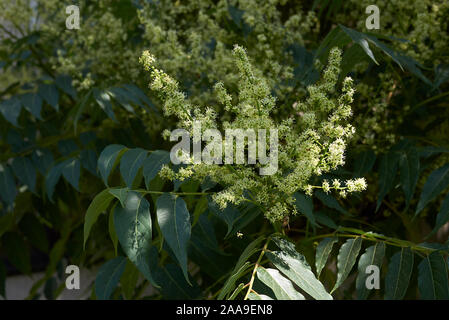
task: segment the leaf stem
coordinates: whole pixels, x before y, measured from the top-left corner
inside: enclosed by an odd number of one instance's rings
[[[266,242],[256,262],[252,273],[247,292],[244,298],[244,300],[247,300],[250,292],[252,291],[252,289],[254,282],[256,273],[262,259],[264,255],[269,243],[271,239],[271,237],[269,237]]]

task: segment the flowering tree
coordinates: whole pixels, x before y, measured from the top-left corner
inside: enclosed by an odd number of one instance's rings
[[[79,28],[67,28],[67,4],[56,0],[29,1],[19,0],[0,3],[0,202],[0,295],[7,298],[4,286],[6,276],[44,271],[29,293],[29,298],[56,298],[64,287],[64,269],[69,265],[100,270],[90,289],[91,298],[104,299],[369,299],[449,299],[448,266],[449,177],[447,96],[449,87],[448,24],[449,4],[441,1],[394,1],[394,6],[379,2],[380,30],[365,30],[366,1],[257,1],[253,0],[185,1],[78,1],[72,14],[79,14]]]

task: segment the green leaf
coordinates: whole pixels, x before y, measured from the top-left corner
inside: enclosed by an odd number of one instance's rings
[[[83,243],[84,249],[92,227],[98,219],[99,215],[105,211],[109,205],[113,198],[113,195],[109,191],[109,189],[106,189],[101,192],[97,194],[89,206],[86,213],[84,225],[84,245]]]
[[[65,161],[61,164],[62,166],[61,171],[62,169],[62,174],[67,181],[78,191],[79,191],[80,168],[80,160],[76,158],[72,158]]]
[[[20,230],[25,236],[30,244],[44,253],[48,253],[49,249],[49,243],[46,231],[44,227],[36,217],[31,213],[27,213],[20,221],[19,226]]]
[[[449,186],[449,163],[433,171],[429,176],[424,186],[416,209],[415,216],[421,212],[428,203],[434,199],[444,190]]]
[[[449,287],[448,270],[446,262],[443,256],[437,252],[433,252],[422,260],[418,267],[419,272],[418,277],[418,286],[421,299],[430,300],[449,300]]]
[[[108,229],[109,235],[114,247],[115,255],[117,255],[118,247],[118,237],[115,229],[114,222],[114,211],[115,207],[113,207],[109,215],[108,220]]]
[[[10,212],[12,213],[7,213],[3,215],[0,215],[0,237],[6,232],[10,230],[14,225],[14,223],[16,219],[14,212]]]
[[[131,149],[126,151],[123,155],[120,162],[120,171],[123,178],[126,184],[130,188],[132,188],[133,183],[136,176],[140,168],[142,167],[143,163],[147,156],[147,151],[143,149],[139,148],[134,148],[136,149]]]
[[[226,281],[217,298],[219,300],[224,299],[227,294],[233,289],[235,285],[235,281],[240,278],[241,275],[246,271],[250,264],[249,259],[251,256],[260,250],[258,247],[265,238],[261,236],[250,243],[245,249],[240,256],[234,268],[231,273],[231,275]]]
[[[258,279],[266,285],[272,290],[278,300],[305,300],[304,296],[295,289],[291,281],[283,276],[281,274],[278,270],[269,268],[267,269],[260,267],[257,270],[257,275]]]
[[[106,114],[109,118],[116,122],[117,120],[114,113],[112,109],[112,104],[110,98],[110,96],[104,91],[100,91],[99,89],[95,88],[93,90],[93,94],[94,98],[99,105],[100,107]]]
[[[58,87],[63,91],[74,98],[76,98],[76,92],[73,87],[72,84],[72,80],[69,76],[65,75],[60,75],[55,79],[55,83],[57,87]]]
[[[412,272],[413,266],[413,262],[414,258],[413,253],[409,248],[402,248],[400,252],[395,253],[392,257],[388,267],[388,269],[385,280],[385,299],[390,300],[401,300],[405,296],[409,283]]]
[[[183,272],[177,265],[173,264],[167,264],[162,268],[158,267],[156,272],[155,277],[161,285],[161,293],[165,299],[186,300],[190,300],[197,299],[201,297],[201,289],[192,280],[193,285],[186,281],[185,277],[183,276]]]
[[[26,93],[22,95],[19,97],[24,108],[28,111],[34,116],[39,119],[42,120],[41,113],[42,108],[42,104],[43,102],[41,97],[36,93]]]
[[[384,155],[381,159],[379,171],[379,191],[377,204],[376,211],[378,210],[386,194],[394,187],[393,183],[394,183],[396,177],[399,158],[397,153],[391,151]]]
[[[238,207],[239,216],[237,218],[234,222],[231,231],[226,234],[225,239],[228,239],[231,235],[235,235],[238,232],[242,230],[261,214],[262,210],[257,206],[252,203],[246,202]],[[228,207],[230,206],[228,203]]]
[[[360,153],[355,157],[354,168],[354,177],[361,177],[367,173],[371,170],[375,162],[376,158],[376,156],[373,150],[369,149]]]
[[[124,271],[126,266],[127,260],[125,257],[119,256],[107,262],[99,269],[95,282],[95,294],[99,300],[108,300],[113,292],[117,286]]]
[[[255,293],[257,292],[250,292],[248,296],[249,300],[273,300],[272,298],[266,295]]]
[[[379,242],[374,245],[367,248],[361,256],[359,260],[358,267],[358,273],[356,281],[357,296],[359,300],[363,300],[367,299],[370,291],[366,287],[366,278],[369,276],[366,272],[366,268],[370,265],[374,265],[381,268],[383,260],[385,253],[385,242]]]
[[[77,144],[74,139],[65,139],[58,141],[58,149],[61,154],[65,157],[67,157],[71,155],[72,153],[79,152],[79,148]]]
[[[201,214],[198,219],[194,229],[204,242],[204,244],[213,250],[219,251],[218,243],[216,237],[213,224],[211,222],[208,218],[206,214]]]
[[[329,194],[327,194],[321,190],[317,190],[314,194],[323,204],[330,208],[334,209],[343,214],[348,215],[347,209],[346,211],[333,196]]]
[[[152,225],[149,202],[140,194],[136,192],[130,191],[127,196],[124,207],[117,205],[114,211],[114,224],[119,242],[124,251],[128,257],[145,277],[153,285],[158,286],[154,280],[153,275],[154,270],[150,267],[151,259]]]
[[[9,205],[13,204],[17,194],[16,184],[13,176],[10,169],[5,165],[1,164],[0,165],[0,197],[5,203]]]
[[[319,244],[316,249],[316,254],[315,263],[318,277],[320,276],[321,272],[325,265],[332,250],[333,246],[338,240],[339,239],[333,237],[331,238],[326,238],[322,240]]]
[[[432,82],[428,79],[427,79],[419,68],[420,66],[418,62],[411,58],[407,56],[403,55],[396,51],[390,48],[382,42],[380,41],[373,35],[364,33],[339,25],[342,31],[351,38],[351,40],[360,45],[368,56],[377,64],[378,64],[369,46],[369,42],[375,46],[392,59],[396,63],[397,63],[402,70],[405,68],[420,79],[427,84],[431,86]]]
[[[62,174],[62,167],[63,163],[59,163],[52,167],[49,171],[45,179],[45,189],[48,197],[53,203],[53,195],[54,189],[60,178]]]
[[[79,119],[84,110],[91,95],[92,91],[93,90],[89,90],[86,94],[77,104],[74,110],[76,110],[74,118],[74,129],[75,135],[77,131],[77,127]]]
[[[449,221],[449,192],[444,199],[442,203],[439,211],[437,215],[434,229],[432,231],[429,236],[433,235],[435,233],[444,225]]]
[[[21,273],[27,274],[31,274],[31,261],[28,247],[23,239],[18,233],[12,232],[8,232],[3,235],[2,240],[3,247],[10,263],[16,267]]]
[[[367,38],[363,33],[361,33],[349,28],[347,28],[341,25],[339,25],[342,30],[356,43],[360,45],[367,55],[377,64],[379,64],[376,60],[373,53],[370,48],[368,43]]]
[[[157,220],[163,236],[169,246],[172,250],[182,269],[186,279],[189,283],[187,272],[187,247],[191,234],[191,230],[190,215],[187,209],[186,204],[182,198],[172,194],[165,193],[158,198],[156,203],[157,209]]]
[[[17,120],[20,114],[21,108],[22,106],[20,100],[14,97],[10,99],[0,102],[0,112],[8,122],[17,127],[18,127],[18,125]]]
[[[144,103],[143,107],[148,111],[149,109],[145,107],[148,106],[157,114],[159,114],[159,112],[154,105],[141,89],[136,86],[133,84],[126,84],[122,86],[137,98]]]
[[[401,185],[405,195],[406,199],[406,205],[408,206],[413,195],[418,181],[419,176],[420,166],[419,156],[418,152],[414,150],[410,150],[410,151],[402,154],[400,160],[400,175]]]
[[[170,161],[170,153],[166,151],[156,150],[151,153],[148,158],[144,160],[143,167],[143,174],[145,182],[147,189],[149,189],[150,182],[154,179],[161,169],[164,164],[168,164]]]
[[[337,276],[337,280],[332,291],[332,292],[336,290],[346,279],[351,271],[357,259],[359,252],[361,248],[362,240],[359,236],[356,238],[347,240],[341,247],[337,259],[337,267],[338,271]]]
[[[310,222],[314,227],[317,226],[314,215],[313,210],[313,205],[312,198],[303,194],[297,192],[293,195],[295,199],[295,205],[299,213],[305,215]]]
[[[332,218],[330,218],[328,213],[323,211],[317,211],[315,214],[316,219],[319,224],[329,227],[329,228],[337,230],[339,227],[334,221]]]
[[[300,288],[315,299],[320,300],[332,300],[332,296],[326,291],[322,283],[314,275],[304,256],[299,253],[292,255],[288,253],[279,251],[274,251],[265,253],[269,259],[277,268]]]
[[[237,209],[236,207],[230,204],[224,209],[220,209],[218,205],[214,202],[210,196],[208,196],[208,203],[209,207],[213,213],[226,223],[227,227],[227,232],[226,236],[228,236],[231,232],[233,228],[234,224],[241,214]]]
[[[59,111],[59,93],[55,85],[53,84],[40,84],[39,87],[38,92],[43,99],[51,106],[57,111]]]
[[[52,153],[47,149],[35,149],[32,155],[32,159],[37,169],[40,172],[45,176],[47,172],[47,171],[51,166],[53,164],[54,160]]]
[[[106,90],[106,91],[109,95],[115,99],[124,109],[131,113],[135,113],[135,111],[130,102],[135,103],[137,103],[136,102],[135,98],[130,95],[125,89],[117,87],[113,87]]]
[[[288,253],[289,255],[296,256],[300,258],[300,256],[298,252],[294,243],[278,236],[276,236],[272,238],[273,242],[277,245],[277,247],[281,249],[281,251]]]
[[[106,186],[108,186],[108,178],[111,172],[118,162],[123,154],[127,149],[122,145],[118,145],[114,144],[106,147],[102,152],[99,157],[98,162],[98,168],[101,176]]]
[[[88,150],[82,150],[80,154],[80,158],[81,166],[85,169],[89,171],[91,173],[96,176],[98,176],[97,167],[97,156],[95,151],[91,149],[86,149]]]
[[[188,253],[189,259],[199,267],[201,268],[203,274],[207,275],[214,279],[218,279],[231,269],[232,265],[228,255],[226,255],[219,251],[219,248],[211,248],[208,244],[206,239],[200,235],[197,228],[194,228],[192,234],[189,244],[188,249]]]
[[[243,289],[245,285],[244,283],[240,283],[237,287],[229,297],[228,300],[234,300],[237,296]]]
[[[137,283],[139,279],[139,271],[132,262],[128,261],[125,268],[124,272],[120,280],[120,281],[125,299],[131,300],[133,297],[134,292],[136,287],[137,287]]]
[[[126,200],[128,196],[128,194],[130,190],[129,188],[111,188],[113,189],[109,189],[109,191],[113,196],[119,200],[123,208],[126,204]]]
[[[34,167],[33,163],[29,158],[25,157],[18,158],[14,158],[11,166],[14,173],[21,182],[28,187],[31,192],[36,193],[36,176],[37,176],[35,167]]]

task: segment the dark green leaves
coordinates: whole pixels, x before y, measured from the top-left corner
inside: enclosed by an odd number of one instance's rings
[[[360,237],[355,238],[347,240],[340,248],[337,260],[337,267],[338,271],[337,276],[337,280],[332,291],[335,291],[343,282],[347,278],[355,263],[361,247],[362,241]]]
[[[410,248],[402,248],[401,251],[394,254],[391,259],[388,267],[388,271],[385,280],[385,299],[392,300],[401,300],[406,293],[409,283],[413,267],[414,256]]]
[[[436,197],[445,189],[449,186],[449,163],[438,169],[433,171],[429,176],[423,188],[416,210],[415,215],[419,214],[423,210],[426,205]]]
[[[22,105],[21,104],[20,100],[16,98],[10,98],[12,99],[5,100],[1,102],[0,103],[0,112],[4,117],[6,120],[12,124],[17,127],[18,126],[17,121],[18,117],[19,117]]]
[[[152,224],[150,212],[150,204],[142,195],[136,192],[130,191],[127,196],[124,206],[120,205],[116,205],[114,212],[114,224],[119,242],[124,251],[128,257],[145,277],[154,285],[156,285],[152,273],[155,271],[150,268],[152,232]]]
[[[375,163],[376,157],[375,153],[370,149],[365,151],[358,154],[354,162],[354,177],[361,177],[370,171]]]
[[[27,213],[20,221],[19,226],[20,230],[25,236],[30,244],[34,247],[38,249],[42,252],[47,253],[49,249],[49,242],[47,238],[46,230],[37,218],[31,213]]]
[[[444,199],[441,206],[436,218],[435,226],[431,233],[431,235],[435,233],[445,224],[449,221],[449,192]]]
[[[36,93],[26,93],[20,96],[21,102],[24,108],[37,118],[42,120],[41,114],[42,106],[43,102],[41,96]]]
[[[55,85],[53,84],[40,84],[39,87],[38,92],[41,97],[51,106],[57,111],[59,110],[59,93]]]
[[[176,257],[183,271],[186,280],[188,281],[187,268],[187,245],[190,239],[191,231],[190,215],[183,199],[175,195],[166,193],[157,198],[157,218],[158,224],[164,237],[164,238]]]
[[[249,258],[261,249],[259,249],[260,244],[264,239],[263,237],[259,237],[251,242],[245,249],[240,256],[235,266],[220,292],[217,299],[221,300],[233,289],[235,285],[235,281],[240,278],[250,265]]]
[[[388,192],[394,187],[394,183],[397,172],[398,163],[399,159],[399,155],[395,152],[391,151],[384,155],[381,159],[379,171],[379,192],[376,210],[379,209],[383,199]]]
[[[288,279],[283,276],[279,271],[275,269],[259,267],[257,270],[257,278],[263,283],[273,290],[273,292],[278,300],[305,300],[304,296],[297,291],[293,286],[292,282]]]
[[[366,286],[366,280],[369,274],[366,273],[366,268],[371,265],[376,265],[380,270],[385,253],[385,245],[383,242],[379,242],[374,245],[367,248],[365,252],[361,256],[359,260],[358,267],[358,273],[356,281],[357,297],[362,300],[368,297],[369,292]]]
[[[327,292],[321,282],[317,280],[306,260],[304,256],[299,253],[294,254],[294,255],[287,252],[280,251],[266,252],[266,254],[269,259],[276,267],[299,287],[312,297],[319,300],[332,300],[332,296]]]
[[[235,223],[241,214],[235,206],[230,204],[224,209],[223,210],[209,197],[208,196],[208,201],[209,207],[214,214],[215,214],[222,220],[226,223],[227,227],[227,232],[226,236],[230,234],[233,229],[233,227]]]
[[[143,165],[143,174],[147,188],[149,188],[150,183],[156,176],[161,169],[164,164],[168,164],[170,161],[170,153],[166,151],[158,150],[152,152],[144,162]]]
[[[419,272],[418,277],[418,286],[421,298],[428,300],[449,300],[449,291],[448,268],[444,258],[439,252],[434,252],[422,260],[418,267]]]
[[[114,121],[116,121],[116,118],[114,113],[112,109],[112,104],[110,98],[110,96],[104,91],[100,91],[99,89],[95,88],[93,90],[93,94],[94,98],[99,105],[100,107],[108,116],[110,118]]]
[[[418,181],[419,175],[420,165],[419,156],[418,152],[414,150],[411,150],[402,154],[400,160],[400,175],[401,185],[405,195],[406,199],[406,204],[408,205],[413,196],[416,185]]]
[[[14,158],[14,159],[11,165],[14,173],[22,183],[28,187],[32,192],[35,192],[36,182],[36,170],[32,162],[29,158],[23,157],[18,158]]]
[[[67,94],[71,96],[72,98],[76,98],[76,92],[72,85],[72,78],[66,75],[60,75],[55,79],[55,83],[57,87],[58,87]]]
[[[61,164],[62,168],[61,169],[62,174],[67,181],[77,190],[79,191],[80,168],[80,160],[76,158],[72,158],[65,161]]]
[[[313,203],[311,197],[305,195],[300,193],[295,193],[294,195],[295,201],[295,205],[299,213],[305,215],[312,225],[316,226],[316,223],[315,218],[313,212]]]
[[[53,166],[48,173],[45,179],[45,189],[47,193],[48,198],[52,201],[54,189],[60,178],[62,173],[62,165],[61,163]]]
[[[325,265],[332,250],[333,245],[337,242],[338,242],[338,238],[324,238],[319,244],[316,249],[316,254],[315,263],[318,277],[321,273],[321,272]]]
[[[192,286],[189,281],[187,282],[181,270],[177,265],[173,264],[168,264],[161,268],[157,268],[157,271],[155,275],[156,280],[161,284],[161,292],[165,299],[188,300],[197,299],[201,297],[201,290],[194,282]]]
[[[145,159],[147,155],[147,151],[140,148],[132,149],[125,152],[122,157],[120,163],[120,171],[123,178],[127,186],[131,188],[134,180],[139,170],[142,166]]]
[[[4,234],[2,238],[2,243],[4,247],[9,261],[21,272],[27,274],[31,273],[31,266],[29,250],[25,242],[21,236],[17,233],[13,232],[9,232]]]
[[[95,282],[95,291],[96,295],[99,300],[108,300],[113,292],[117,286],[124,271],[126,266],[127,260],[126,258],[119,256],[107,262],[99,269]]]
[[[14,178],[8,166],[1,164],[0,165],[0,197],[6,204],[11,205],[14,201],[16,197],[17,193],[15,182]]]
[[[99,157],[98,162],[98,167],[101,176],[107,187],[108,185],[108,178],[110,174],[117,162],[126,150],[125,146],[113,144],[106,147],[102,152]]]
[[[84,227],[84,247],[89,236],[91,228],[97,220],[100,214],[106,210],[112,200],[114,196],[109,192],[109,189],[105,189],[96,196],[91,203],[88,208],[86,213]]]

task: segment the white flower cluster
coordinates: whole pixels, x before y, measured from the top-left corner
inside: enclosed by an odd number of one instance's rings
[[[271,113],[276,109],[276,99],[271,94],[271,90],[261,72],[253,67],[244,49],[235,45],[233,52],[238,73],[237,92],[228,92],[223,83],[217,83],[214,88],[218,99],[223,105],[223,109],[197,106],[190,102],[178,87],[178,83],[166,73],[156,68],[156,59],[147,50],[143,53],[140,60],[145,69],[150,71],[152,79],[150,87],[157,92],[162,102],[165,115],[178,117],[178,126],[190,132],[194,131],[193,122],[200,121],[202,130],[213,128],[222,130],[231,129],[267,129],[277,129],[280,147],[277,151],[279,169],[274,175],[260,176],[257,171],[259,164],[250,164],[247,160],[242,164],[223,165],[195,163],[190,159],[191,164],[175,173],[171,168],[165,166],[160,175],[166,178],[182,180],[192,178],[201,181],[208,177],[223,187],[223,190],[214,194],[213,198],[221,208],[225,208],[229,203],[236,204],[250,200],[266,210],[266,217],[272,221],[280,220],[296,212],[293,195],[297,190],[312,194],[314,188],[322,188],[326,193],[335,188],[342,197],[351,192],[362,191],[367,187],[364,179],[349,180],[342,182],[335,180],[331,184],[325,180],[322,186],[313,186],[309,184],[311,178],[331,171],[344,164],[344,158],[347,141],[354,133],[354,128],[347,122],[352,113],[350,106],[354,92],[351,78],[344,79],[342,83],[342,93],[335,97],[342,52],[338,49],[332,49],[329,56],[329,63],[325,70],[321,81],[308,88],[309,96],[305,102],[297,102],[297,117],[289,117],[278,122],[271,117]],[[228,119],[219,123],[218,119]]]

